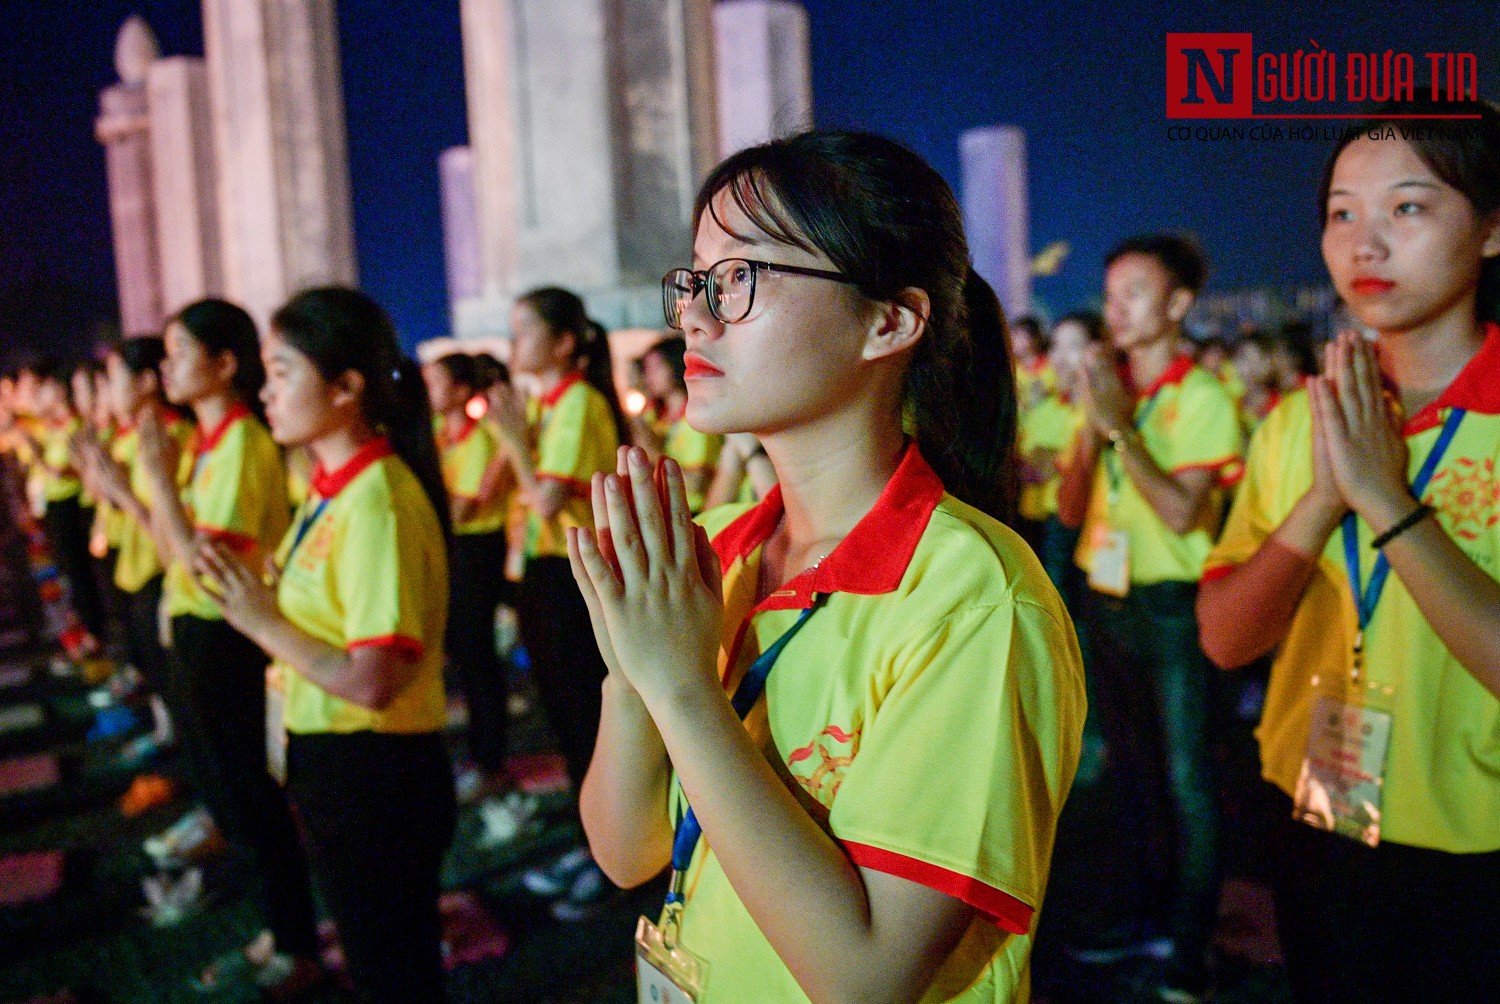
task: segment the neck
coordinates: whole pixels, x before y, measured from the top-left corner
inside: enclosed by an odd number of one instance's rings
[[[1161,337],[1127,349],[1131,377],[1138,391],[1143,391],[1155,383],[1172,363],[1179,353],[1178,332],[1174,329]]]
[[[575,371],[568,368],[557,368],[538,373],[537,377],[540,394],[544,396]]]
[[[1475,319],[1473,302],[1471,300],[1429,322],[1410,329],[1379,332],[1380,359],[1383,373],[1400,391],[1408,415],[1437,398],[1479,350],[1484,338],[1482,326]]]
[[[362,419],[338,428],[307,443],[306,447],[324,471],[336,471],[342,467],[366,444],[375,438],[375,432]]]
[[[778,474],[784,508],[783,520],[776,533],[784,536],[789,563],[784,571],[791,576],[833,549],[873,507],[898,466],[905,441],[895,409],[872,409],[868,403],[848,414],[831,416],[815,424],[763,437],[762,442]]]
[[[466,405],[461,405],[454,408],[447,409],[444,413],[445,431],[451,433],[461,430],[469,420],[465,409]]]
[[[192,402],[192,408],[200,429],[209,430],[217,429],[235,402],[232,395],[222,393],[208,395]]]

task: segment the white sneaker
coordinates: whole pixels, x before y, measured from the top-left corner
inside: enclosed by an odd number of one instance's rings
[[[198,868],[191,868],[175,879],[167,872],[142,879],[143,892],[148,904],[142,911],[155,927],[165,927],[175,925],[191,914],[202,900],[202,871]]]
[[[206,808],[198,807],[189,811],[161,833],[144,839],[142,846],[144,851],[162,869],[180,859],[201,843],[211,837],[216,828],[213,820]]]
[[[566,853],[548,864],[535,867],[524,872],[521,880],[524,887],[534,895],[541,897],[554,897],[569,891],[582,871],[593,863],[588,847],[580,846]]]
[[[539,802],[537,798],[519,791],[511,791],[502,796],[493,796],[480,802],[478,809],[484,830],[476,842],[480,848],[493,849],[514,841],[537,817]]]

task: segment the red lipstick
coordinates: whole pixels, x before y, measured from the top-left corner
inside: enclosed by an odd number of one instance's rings
[[[717,377],[724,375],[723,371],[714,366],[701,357],[689,352],[685,357],[685,379]]]
[[[1388,292],[1397,285],[1394,281],[1368,276],[1360,276],[1353,280],[1351,287],[1355,293],[1367,296]]]

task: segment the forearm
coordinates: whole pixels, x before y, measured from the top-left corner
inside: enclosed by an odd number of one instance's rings
[[[188,519],[188,514],[177,492],[176,485],[169,479],[158,478],[153,481],[153,505],[151,513],[151,522],[153,537],[157,542],[164,560],[174,558],[190,568],[194,559],[195,539],[195,529]]]
[[[1394,573],[1400,578],[1426,620],[1455,659],[1492,694],[1500,698],[1500,585],[1460,549],[1431,515],[1401,533],[1382,549]],[[1362,514],[1378,534],[1391,528],[1417,504],[1410,497],[1368,507]]]
[[[1203,581],[1196,601],[1202,649],[1220,668],[1231,669],[1245,665],[1273,650],[1285,637],[1307,585],[1316,569],[1316,560],[1282,543],[1276,536],[1269,537],[1249,560],[1217,578]]]
[[[661,700],[651,709],[686,795],[729,882],[756,923],[806,993],[815,1001],[892,999],[892,976],[884,964],[890,950],[876,940],[870,901],[859,871],[831,838],[797,802],[750,737],[723,695],[705,690]]]
[[[376,709],[380,706],[367,680],[363,680],[355,673],[351,654],[310,636],[285,618],[278,616],[261,624],[237,626],[274,660],[290,666],[302,676],[327,692],[355,704]]]
[[[1073,529],[1081,528],[1086,519],[1095,471],[1102,446],[1099,437],[1091,426],[1080,432],[1080,438],[1071,462],[1064,468],[1059,490],[1058,519],[1066,526]]]
[[[1209,492],[1196,490],[1186,485],[1175,476],[1161,469],[1150,456],[1143,441],[1135,430],[1129,428],[1119,439],[1117,450],[1125,473],[1136,490],[1168,528],[1175,534],[1185,534],[1200,524]]]
[[[664,743],[643,702],[627,684],[611,675],[604,680],[601,720],[594,754],[580,793],[580,811],[591,849],[599,865],[616,884],[628,888],[638,886],[661,872],[670,863],[672,836],[668,815],[670,768]]]
[[[529,445],[512,433],[506,432],[503,440],[522,500],[541,519],[551,519],[559,512],[566,497],[566,491],[561,485],[540,476],[531,458]]]

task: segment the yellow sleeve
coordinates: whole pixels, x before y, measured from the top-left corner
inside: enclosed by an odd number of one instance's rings
[[[253,441],[249,418],[229,430],[211,466],[194,482],[192,499],[195,528],[250,554],[275,543],[285,527],[285,484],[280,458]]]
[[[856,864],[911,879],[963,900],[1006,931],[1028,932],[1043,893],[1058,815],[1076,769],[1085,706],[1080,656],[1074,632],[1034,602],[1006,598],[1002,603],[967,608],[945,618],[896,658],[888,695],[852,742],[857,746],[830,813],[830,828]]]
[[[1216,578],[1232,567],[1248,561],[1276,529],[1286,514],[1275,511],[1282,469],[1289,459],[1285,454],[1288,445],[1285,433],[1289,410],[1283,405],[1263,422],[1252,437],[1244,467],[1244,477],[1235,495],[1223,531],[1207,558],[1203,574],[1205,579]]]
[[[1176,406],[1176,413],[1164,422],[1168,447],[1167,471],[1173,474],[1195,469],[1208,469],[1217,473],[1219,483],[1226,486],[1236,484],[1243,473],[1243,439],[1237,411],[1229,395],[1214,377],[1204,373],[1203,378],[1184,381]]]
[[[538,445],[537,477],[561,482],[586,498],[592,474],[614,471],[617,440],[608,404],[596,390],[581,382],[565,393],[545,419]]]
[[[420,659],[426,650],[424,631],[426,604],[439,598],[424,596],[425,564],[424,549],[432,543],[420,532],[419,520],[399,511],[403,501],[412,506],[416,500],[403,500],[386,493],[372,491],[369,498],[343,521],[335,547],[335,579],[338,607],[343,612],[343,634],[346,650],[370,646],[393,647],[403,651],[413,659]]]

